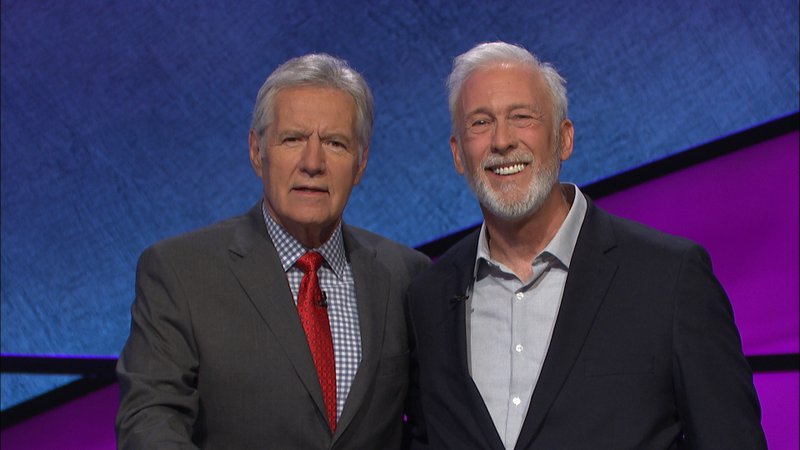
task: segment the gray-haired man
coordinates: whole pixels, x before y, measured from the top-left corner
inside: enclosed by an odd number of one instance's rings
[[[273,71],[259,91],[249,137],[249,159],[263,186],[263,198],[248,213],[157,244],[144,251],[139,260],[130,334],[117,366],[122,397],[116,423],[119,448],[320,449],[390,448],[399,446],[402,421],[402,402],[407,386],[408,350],[401,298],[411,278],[429,263],[425,256],[373,234],[341,223],[342,213],[352,188],[357,184],[366,166],[372,122],[372,96],[363,78],[342,60],[316,53],[290,60]]]

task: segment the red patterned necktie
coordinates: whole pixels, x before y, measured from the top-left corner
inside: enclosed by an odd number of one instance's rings
[[[323,262],[323,257],[318,253],[309,251],[299,258],[295,264],[304,274],[299,287],[297,303],[297,309],[306,338],[316,369],[324,400],[328,422],[331,432],[335,431],[336,423],[336,391],[334,353],[327,310],[317,276],[317,270]]]

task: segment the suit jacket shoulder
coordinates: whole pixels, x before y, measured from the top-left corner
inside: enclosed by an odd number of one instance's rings
[[[700,247],[697,243],[681,236],[669,234],[646,225],[606,212],[596,206],[589,200],[590,207],[587,212],[585,223],[587,228],[601,227],[600,229],[608,228],[619,245],[640,245],[649,247],[655,250],[661,249],[665,251],[682,252],[691,247]]]
[[[251,210],[244,214],[226,219],[182,234],[164,239],[153,244],[143,251],[142,256],[146,259],[149,254],[154,252],[165,256],[183,259],[201,255],[207,265],[209,256],[226,258],[229,248],[241,252],[246,252],[257,242],[271,245],[264,223],[260,217],[261,209],[257,204]]]
[[[363,249],[368,249],[373,252],[376,258],[386,264],[392,271],[399,270],[398,274],[405,274],[409,280],[423,269],[429,266],[430,260],[427,256],[416,250],[374,233],[357,227],[344,224],[343,230],[345,245],[349,252],[356,252]]]
[[[409,298],[415,298],[414,293],[422,294],[432,286],[450,283],[466,289],[468,283],[470,283],[477,251],[477,243],[480,230],[478,229],[461,239],[435,260],[428,269],[420,273],[414,280],[409,288]]]

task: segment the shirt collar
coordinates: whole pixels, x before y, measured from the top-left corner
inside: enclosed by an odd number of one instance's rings
[[[568,270],[577,240],[587,209],[587,203],[585,197],[576,185],[569,183],[563,183],[562,188],[566,190],[568,195],[574,194],[572,204],[567,216],[554,237],[534,260],[542,255],[547,254],[551,255]],[[473,276],[477,278],[482,259],[486,263],[501,267],[503,266],[490,258],[485,221],[481,227]]]
[[[266,225],[268,233],[276,249],[284,271],[288,271],[303,254],[312,250],[321,254],[327,264],[339,278],[343,277],[346,265],[346,260],[342,232],[342,223],[338,224],[330,238],[318,248],[312,249],[304,246],[271,217],[263,201],[262,202],[262,212]]]

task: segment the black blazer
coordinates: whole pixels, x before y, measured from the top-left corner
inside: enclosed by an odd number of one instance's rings
[[[328,429],[321,389],[283,268],[265,227],[260,205],[256,205],[249,213],[151,246],[141,255],[137,269],[136,296],[131,311],[131,332],[116,367],[122,396],[116,423],[119,449],[187,448],[250,449],[260,448],[337,449],[399,448],[403,399],[407,388],[408,352],[402,297],[411,278],[430,262],[424,255],[368,232],[347,226],[343,228],[345,250],[353,270],[362,340],[362,358],[334,435]]]
[[[552,338],[516,447],[520,449],[751,449],[766,448],[751,371],[742,353],[740,339],[726,295],[712,273],[707,253],[695,244],[607,214],[590,203],[576,246]],[[408,402],[408,443],[413,448],[451,449],[503,449],[502,442],[467,368],[464,294],[472,278],[478,239],[477,231],[459,242],[413,282],[408,294],[407,311],[412,357],[412,378]]]

